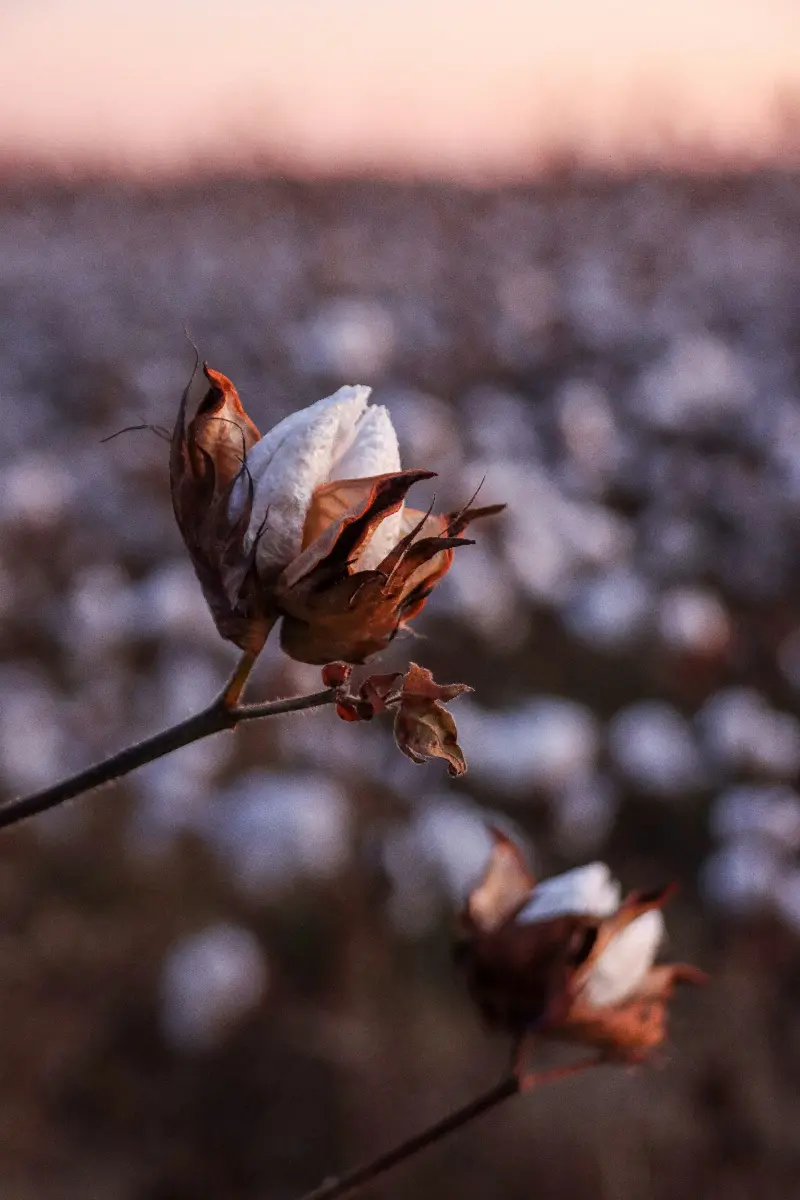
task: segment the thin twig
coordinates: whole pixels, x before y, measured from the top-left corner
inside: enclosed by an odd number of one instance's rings
[[[378,1157],[340,1176],[331,1178],[303,1196],[300,1200],[333,1200],[350,1194],[426,1148],[479,1117],[513,1096],[576,1074],[598,1064],[598,1060],[593,1058],[538,1073],[528,1073],[519,1078],[513,1071],[505,1075],[500,1082],[467,1104]]]
[[[0,806],[0,830],[50,809],[93,789],[117,780],[139,767],[212,734],[234,728],[241,722],[322,706],[335,701],[335,689],[329,689],[305,696],[248,705],[237,704],[255,659],[245,653],[224,689],[207,708],[185,720],[123,750],[52,786],[30,795],[9,801]]]

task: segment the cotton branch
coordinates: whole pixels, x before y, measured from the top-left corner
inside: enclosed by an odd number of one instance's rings
[[[318,1187],[304,1195],[300,1200],[331,1200],[350,1195],[401,1163],[486,1113],[513,1096],[582,1072],[588,1068],[599,1064],[600,1059],[592,1058],[547,1071],[522,1073],[513,1071],[508,1073],[494,1086],[467,1104],[376,1158],[355,1168],[341,1176],[328,1179]]]
[[[239,700],[255,660],[253,656],[245,654],[225,687],[208,707],[185,720],[123,750],[48,788],[0,805],[0,830],[50,809],[93,789],[121,778],[139,767],[213,734],[234,728],[242,722],[323,706],[334,702],[335,689],[328,689],[309,695],[248,705],[239,704]]]

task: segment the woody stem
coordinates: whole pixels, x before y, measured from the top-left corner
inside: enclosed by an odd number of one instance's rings
[[[305,1194],[300,1200],[333,1200],[350,1194],[431,1145],[486,1113],[514,1095],[577,1073],[598,1063],[598,1059],[587,1059],[568,1066],[538,1073],[529,1073],[520,1077],[512,1070],[494,1086],[467,1104],[376,1158],[340,1176],[328,1179],[315,1189]]]
[[[509,1074],[493,1087],[462,1107],[378,1157],[338,1177],[328,1179],[315,1189],[303,1196],[300,1200],[330,1200],[347,1195],[375,1179],[403,1161],[415,1155],[427,1147],[487,1112],[518,1092],[520,1086],[514,1074]]]
[[[241,722],[322,706],[335,701],[335,689],[329,689],[305,696],[248,705],[237,704],[255,659],[245,653],[225,687],[208,707],[187,719],[125,749],[45,789],[0,805],[0,830],[53,808],[84,793],[121,778],[137,768],[215,733],[234,728]]]

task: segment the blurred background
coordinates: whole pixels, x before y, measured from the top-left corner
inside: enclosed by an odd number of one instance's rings
[[[449,962],[454,914],[486,858],[485,815],[518,829],[542,874],[603,857],[630,888],[678,879],[669,953],[710,969],[714,984],[677,1001],[670,1044],[658,1065],[636,1074],[611,1069],[507,1105],[372,1188],[373,1196],[633,1198],[790,1196],[800,1181],[800,530],[800,192],[797,173],[800,16],[794,0],[615,3],[451,0],[184,3],[4,2],[0,8],[4,82],[0,121],[0,655],[0,780],[5,796],[33,790],[206,704],[236,659],[216,635],[170,515],[165,443],[147,431],[100,439],[142,419],[170,427],[192,360],[183,322],[210,363],[233,378],[260,429],[348,381],[372,384],[398,427],[406,466],[437,469],[438,500],[458,506],[486,476],[480,501],[508,500],[508,515],[479,528],[416,627],[379,665],[390,670],[412,658],[477,690],[454,706],[471,772],[455,785],[437,762],[416,768],[393,747],[389,725],[345,726],[329,710],[260,724],[198,744],[0,838],[0,1190],[5,1200],[290,1200],[332,1173],[391,1144],[491,1084],[505,1066],[506,1046],[482,1032]],[[254,680],[253,698],[317,689],[320,676],[267,648]]]

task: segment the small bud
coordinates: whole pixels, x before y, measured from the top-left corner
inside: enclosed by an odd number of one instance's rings
[[[352,667],[341,661],[336,661],[327,664],[322,669],[322,681],[325,687],[330,688],[340,688],[344,686],[348,680],[352,672]]]

